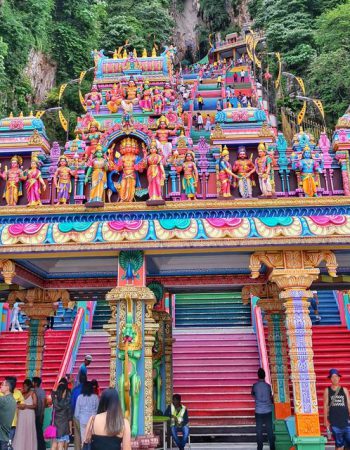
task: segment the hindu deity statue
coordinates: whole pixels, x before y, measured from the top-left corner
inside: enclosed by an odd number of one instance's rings
[[[121,173],[117,185],[117,190],[119,194],[119,200],[122,202],[132,202],[135,198],[136,189],[140,189],[141,185],[138,172],[142,172],[146,167],[146,157],[147,155],[145,146],[143,146],[143,157],[139,156],[139,148],[137,140],[129,137],[122,140],[119,150],[121,156],[118,159],[116,163],[110,161],[110,170]]]
[[[88,128],[88,132],[86,135],[82,132],[82,137],[85,141],[89,142],[89,144],[86,148],[86,158],[89,160],[95,152],[100,140],[101,134],[102,134],[100,130],[100,124],[96,121],[92,121],[91,123],[90,121]]]
[[[5,169],[0,175],[6,182],[5,190],[3,195],[6,200],[7,206],[16,206],[19,198],[22,194],[22,185],[21,181],[24,180],[23,173],[21,166],[23,162],[22,157],[14,155],[11,159],[11,166],[9,170],[5,165]]]
[[[152,111],[153,107],[152,90],[149,83],[149,80],[146,80],[143,86],[142,97],[142,98],[139,102],[140,105],[143,111],[146,112]]]
[[[271,197],[273,194],[273,184],[272,182],[274,173],[273,164],[271,157],[267,155],[267,151],[264,143],[260,143],[258,147],[258,156],[255,160],[255,168],[258,176],[261,193],[261,197]]]
[[[169,141],[169,137],[176,135],[177,130],[171,130],[168,128],[169,124],[169,120],[165,116],[161,116],[157,121],[157,130],[155,131],[155,135],[157,143],[158,148],[162,149],[163,163],[167,160],[170,153],[172,149],[172,145]]]
[[[147,159],[147,166],[148,164],[147,175],[148,182],[149,202],[152,203],[163,204],[165,203],[162,197],[162,188],[164,184],[165,178],[165,174],[164,167],[162,161],[162,156],[160,155],[155,141],[152,141]]]
[[[91,91],[85,95],[85,104],[92,109],[95,109],[95,112],[98,114],[100,110],[100,106],[102,103],[102,96],[98,89],[96,85],[93,85]]]
[[[185,156],[185,159],[182,165],[176,169],[179,172],[183,171],[182,188],[188,199],[194,200],[196,198],[196,194],[198,182],[198,170],[195,161],[195,155],[193,151],[188,151]]]
[[[107,91],[106,95],[107,107],[111,113],[116,113],[118,110],[121,104],[123,96],[121,87],[120,83],[116,84],[115,82],[112,89],[108,91]]]
[[[44,192],[46,189],[46,185],[41,175],[41,172],[38,167],[39,165],[39,160],[36,155],[32,155],[31,164],[31,169],[24,171],[23,178],[26,182],[25,187],[27,195],[28,205],[26,206],[34,206],[41,205],[41,188]]]
[[[72,185],[71,181],[72,177],[77,177],[77,171],[72,171],[68,166],[68,159],[64,156],[60,156],[58,163],[58,167],[55,172],[53,179],[54,185],[57,190],[57,204],[64,204],[69,203],[70,196],[72,189]]]
[[[307,144],[304,148],[300,160],[296,154],[292,154],[292,168],[296,171],[300,171],[300,184],[304,192],[306,197],[317,197],[317,189],[320,184],[319,174],[323,172],[323,160],[318,161],[316,157],[312,153],[308,145]]]
[[[218,191],[219,195],[225,198],[229,198],[232,197],[231,192],[231,186],[232,178],[239,178],[232,171],[232,166],[229,161],[229,152],[226,145],[221,153],[217,168],[218,187]]]
[[[127,298],[127,311],[126,322],[119,337],[118,354],[118,359],[122,361],[122,372],[118,381],[118,388],[120,396],[121,405],[125,418],[129,420],[131,427],[131,434],[134,438],[138,433],[139,399],[142,381],[137,371],[137,365],[138,361],[141,357],[142,351],[142,338],[141,331],[138,325],[133,323],[132,304],[131,298]]]
[[[137,87],[133,77],[130,77],[127,87],[125,89],[123,94],[124,98],[121,103],[122,107],[123,107],[124,111],[127,111],[131,113],[133,110],[133,105],[134,105],[138,104],[139,100],[139,90]]]
[[[90,161],[88,169],[85,178],[85,183],[86,185],[91,174],[91,187],[89,195],[89,203],[98,204],[104,203],[105,197],[105,190],[107,186],[107,178],[108,162],[103,153],[102,146],[98,145],[91,161]]]
[[[163,93],[163,97],[165,101],[165,104],[169,106],[171,103],[175,101],[176,96],[175,92],[171,87],[170,83],[165,83]]]
[[[252,161],[249,159],[247,157],[246,151],[244,146],[240,146],[238,149],[238,157],[234,164],[232,168],[232,172],[236,173],[238,177],[238,186],[240,194],[242,198],[252,198],[252,186],[254,185],[254,181],[250,178],[255,171],[255,167]]]
[[[164,99],[162,94],[159,89],[154,89],[153,96],[153,103],[154,113],[157,115],[161,115],[163,111],[164,105]]]

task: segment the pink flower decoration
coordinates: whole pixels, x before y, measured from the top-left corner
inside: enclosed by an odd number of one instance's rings
[[[45,224],[36,223],[38,224],[18,224],[10,225],[8,229],[9,233],[14,236],[18,236],[22,234],[31,235],[33,235],[40,231],[44,225]]]
[[[215,219],[207,219],[207,222],[212,226],[216,228],[218,228],[229,227],[234,228],[238,226],[242,223],[242,219],[236,218],[228,219],[224,219],[219,218]]]
[[[141,220],[136,220],[132,221],[112,221],[108,223],[110,229],[117,231],[124,231],[122,230],[134,231],[138,230],[142,225],[143,221]]]
[[[315,223],[320,226],[327,226],[331,224],[336,225],[342,225],[346,222],[346,218],[344,216],[340,215],[335,215],[333,216],[310,216],[310,219]]]

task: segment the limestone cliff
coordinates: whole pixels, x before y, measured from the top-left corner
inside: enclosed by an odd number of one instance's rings
[[[32,49],[29,54],[28,61],[25,69],[25,73],[31,84],[33,92],[33,97],[29,99],[29,103],[36,104],[40,104],[44,99],[48,91],[54,87],[56,74],[57,64],[46,55],[40,51]]]

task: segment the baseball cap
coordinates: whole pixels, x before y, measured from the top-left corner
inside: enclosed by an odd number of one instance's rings
[[[336,375],[340,377],[341,377],[341,375],[337,369],[333,368],[331,369],[330,369],[329,373],[328,378],[330,378],[333,376],[331,375]]]
[[[85,358],[84,359],[88,361],[92,361],[93,359],[91,355],[89,354],[85,355]]]

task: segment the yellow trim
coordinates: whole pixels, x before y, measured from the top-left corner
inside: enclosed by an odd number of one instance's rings
[[[168,211],[191,210],[206,210],[210,209],[217,210],[222,210],[233,209],[237,210],[251,208],[259,209],[265,208],[304,207],[313,206],[350,206],[350,198],[343,196],[335,196],[331,197],[310,197],[286,198],[260,199],[256,198],[248,199],[237,199],[222,201],[217,199],[209,200],[196,200],[189,202],[168,202],[164,205],[153,207],[148,207],[145,202],[116,203],[106,204],[100,208],[89,209],[82,205],[66,205],[58,207],[55,205],[43,205],[33,206],[29,208],[26,206],[17,206],[9,208],[4,207],[0,207],[0,211],[2,216],[26,215],[32,214],[37,216],[52,214],[79,213],[85,214],[116,212]]]

